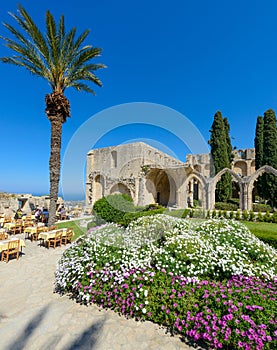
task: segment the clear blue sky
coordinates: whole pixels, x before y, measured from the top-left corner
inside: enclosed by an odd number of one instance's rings
[[[120,104],[136,102],[147,102],[164,105],[177,111],[185,116],[196,126],[207,142],[214,114],[218,109],[229,119],[233,145],[242,148],[253,147],[256,118],[269,108],[277,109],[277,2],[273,0],[194,0],[150,0],[131,1],[127,0],[107,1],[82,0],[78,1],[27,0],[20,2],[43,30],[45,13],[48,8],[57,18],[64,13],[67,29],[76,26],[80,33],[86,28],[92,29],[87,42],[103,49],[102,55],[96,62],[104,63],[109,67],[97,73],[103,84],[102,88],[95,87],[97,96],[67,90],[66,95],[71,103],[72,117],[63,125],[63,155],[74,133],[92,116],[106,109]],[[0,64],[1,86],[1,102],[0,107],[1,129],[0,145],[1,155],[0,191],[30,193],[49,193],[48,160],[49,156],[50,125],[45,114],[44,96],[51,91],[46,82],[29,74],[21,68]],[[188,150],[172,137],[149,127],[131,125],[109,131],[96,145],[102,147],[139,139],[153,139],[162,144],[183,160]],[[2,0],[1,5],[1,22],[14,23],[8,12],[16,12],[18,0]],[[1,40],[0,57],[13,54]],[[8,35],[2,25],[0,35]],[[79,187],[71,190],[78,194]]]

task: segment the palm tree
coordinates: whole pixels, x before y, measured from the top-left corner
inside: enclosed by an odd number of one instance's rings
[[[79,91],[83,91],[95,94],[95,92],[88,86],[86,82],[92,82],[98,86],[102,86],[101,81],[97,78],[93,72],[100,68],[106,68],[103,64],[92,64],[90,60],[100,55],[102,49],[83,44],[89,33],[89,30],[84,31],[79,37],[75,38],[76,34],[76,27],[65,33],[64,16],[60,17],[59,23],[56,23],[52,14],[48,10],[46,13],[46,33],[43,34],[23,7],[20,4],[18,7],[19,15],[10,13],[16,21],[21,31],[7,23],[3,24],[13,36],[13,40],[6,37],[1,37],[7,43],[5,45],[17,53],[11,57],[5,57],[1,58],[1,62],[17,65],[25,68],[35,75],[43,78],[47,80],[51,86],[52,92],[46,95],[45,101],[47,105],[45,111],[51,124],[51,147],[49,164],[50,176],[50,194],[49,225],[53,225],[56,220],[56,208],[60,176],[60,155],[61,147],[62,125],[70,115],[70,103],[64,94],[65,88],[72,87]]]

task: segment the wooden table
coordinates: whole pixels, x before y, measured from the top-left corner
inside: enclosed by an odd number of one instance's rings
[[[17,238],[9,238],[11,239],[4,240],[0,240],[0,254],[3,250],[7,250],[8,248],[8,244],[10,241],[17,240]],[[22,247],[25,247],[25,243],[23,239],[20,239],[20,246],[22,251]]]
[[[67,232],[67,228],[61,228],[63,229],[58,229],[46,232],[43,232],[39,233],[38,239],[46,241],[51,238],[54,238],[57,231],[62,231],[62,236],[65,236]]]

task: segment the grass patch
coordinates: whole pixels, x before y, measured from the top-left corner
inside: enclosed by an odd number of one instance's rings
[[[73,241],[74,240],[75,240],[82,235],[87,231],[85,227],[84,228],[79,226],[78,223],[79,223],[79,219],[77,222],[77,220],[75,221],[70,221],[57,223],[57,226],[59,229],[64,228],[68,228],[73,229],[74,233]]]
[[[272,238],[277,240],[277,224],[273,223],[258,222],[254,222],[244,221],[243,222],[249,229],[253,234],[260,238],[261,237],[268,238]]]
[[[257,222],[253,222],[243,221],[243,222],[254,235],[266,243],[270,244],[272,246],[277,249],[277,224],[273,223]]]
[[[177,217],[181,218],[185,210],[186,209],[177,209],[175,210],[170,210],[172,211],[167,210],[163,213],[165,214],[173,217]]]

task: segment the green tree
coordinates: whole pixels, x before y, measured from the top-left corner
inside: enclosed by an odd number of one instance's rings
[[[258,170],[263,164],[263,141],[264,135],[263,137],[264,129],[264,120],[262,116],[258,116],[257,119],[256,126],[254,143],[255,149],[255,169]],[[257,188],[258,196],[263,197],[263,191],[262,186],[263,188],[263,182],[262,177],[258,177]]]
[[[227,141],[227,133],[229,135],[229,127],[225,127],[225,123],[223,119],[220,111],[217,111],[214,117],[213,123],[210,131],[211,135],[210,138],[209,143],[211,147],[211,154],[213,163],[212,168],[211,174],[212,176],[216,174],[220,171],[225,168],[231,168],[231,163],[229,153],[229,145]],[[222,202],[226,202],[230,198],[232,189],[231,177],[230,174],[223,174],[220,180],[217,184],[215,196],[217,201]],[[229,125],[228,120],[227,123]]]
[[[46,13],[46,33],[43,34],[23,7],[18,5],[19,15],[10,14],[17,23],[19,29],[5,22],[4,25],[11,35],[13,39],[6,37],[2,37],[6,43],[7,47],[13,50],[16,54],[11,57],[3,57],[0,61],[25,68],[33,74],[43,78],[51,85],[52,93],[45,95],[46,107],[45,112],[51,124],[51,145],[49,165],[50,175],[50,194],[49,225],[53,225],[55,221],[56,207],[60,176],[60,153],[61,147],[62,125],[70,115],[70,104],[64,93],[66,88],[72,87],[78,91],[83,91],[95,94],[86,82],[91,82],[99,86],[103,86],[101,82],[94,73],[95,70],[106,67],[102,64],[94,64],[90,61],[100,55],[102,49],[83,44],[89,33],[89,30],[84,31],[80,36],[76,37],[76,27],[66,32],[64,22],[64,16],[60,17],[59,23],[56,23],[54,18],[48,10]]]
[[[269,165],[277,169],[277,134],[276,117],[275,113],[271,108],[264,113],[264,121],[263,144],[263,165]],[[271,174],[264,174],[263,189],[264,197],[270,200],[271,206],[277,206],[277,179],[275,175]]]
[[[234,155],[232,151],[233,150],[231,142],[230,131],[230,125],[226,116],[223,120],[225,129],[226,144],[228,156],[229,161],[230,165],[233,160],[234,156]]]

